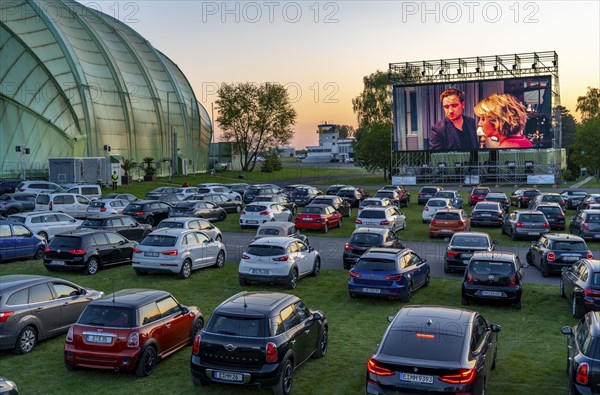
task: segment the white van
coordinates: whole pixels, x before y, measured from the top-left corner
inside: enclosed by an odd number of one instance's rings
[[[36,199],[35,211],[49,211],[65,213],[76,218],[85,218],[87,214],[87,209],[90,203],[90,200],[84,196],[72,193],[54,193],[50,194],[46,193],[39,193]]]
[[[78,185],[70,186],[66,192],[71,193],[82,195],[89,199],[94,200],[101,198],[102,194],[101,186],[94,184],[82,184]]]

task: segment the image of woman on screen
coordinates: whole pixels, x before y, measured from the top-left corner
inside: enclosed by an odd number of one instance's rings
[[[508,94],[494,94],[479,102],[474,109],[475,114],[479,117],[479,121],[478,125],[482,129],[486,139],[485,144],[485,148],[532,148],[532,143],[523,135],[527,118],[526,108],[513,96]]]

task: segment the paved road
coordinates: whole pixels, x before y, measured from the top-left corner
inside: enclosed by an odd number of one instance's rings
[[[320,237],[309,235],[309,244],[320,252],[322,259],[322,268],[343,270],[342,257],[344,245],[348,239],[344,238]],[[460,278],[463,276],[457,273],[449,274],[444,273],[443,268],[443,258],[445,253],[446,243],[420,242],[414,242],[408,241],[403,243],[408,247],[412,249],[420,256],[427,259],[431,267],[431,273],[433,277],[443,277]],[[228,232],[224,235],[224,239],[227,249],[229,262],[239,262],[240,256],[254,236],[253,234]],[[537,267],[528,267],[524,269],[525,271],[525,283],[559,284],[559,277],[555,276],[544,278]],[[517,253],[522,262],[526,262],[525,257],[528,247],[512,247],[499,245],[497,251],[505,251]],[[600,247],[597,243],[590,245],[592,252],[596,258],[600,257]]]

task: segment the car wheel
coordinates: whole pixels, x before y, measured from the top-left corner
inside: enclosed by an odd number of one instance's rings
[[[329,227],[328,222],[325,222],[323,229],[324,234],[325,233],[328,233]]]
[[[516,232],[515,234],[514,230],[511,229],[511,240],[516,241],[517,239]]]
[[[242,211],[242,206],[240,205],[236,205],[236,212],[239,213]]]
[[[543,277],[548,277],[550,273],[547,265],[548,264],[543,261],[540,262],[540,267],[541,273]]]
[[[452,270],[449,268],[448,263],[446,260],[444,263],[444,273],[452,273]]]
[[[286,286],[287,289],[295,289],[297,285],[298,277],[298,273],[296,268],[292,268],[291,272],[290,273],[290,279]]]
[[[10,215],[17,214],[19,211],[14,208],[12,208],[7,211],[7,215]]]
[[[151,226],[155,225],[154,224],[154,217],[152,216],[148,216],[145,221],[145,223]]]
[[[35,253],[33,258],[37,260],[39,260],[43,258],[44,256],[44,252],[45,248],[43,246],[39,246],[41,247],[38,247]]]
[[[528,252],[526,255],[526,262],[530,265],[534,265],[533,260],[531,255],[532,254]]]
[[[562,298],[566,298],[566,295],[564,291],[564,284],[562,279],[561,277],[560,284],[560,295]]]
[[[192,269],[191,261],[187,258],[182,264],[182,266],[179,273],[179,277],[182,279],[186,279],[190,277]]]
[[[514,305],[515,309],[520,310],[522,306],[522,300],[520,297],[517,302]]]
[[[49,241],[48,234],[45,232],[40,232],[37,234],[41,237],[47,242]]]
[[[405,302],[410,302],[412,298],[413,288],[412,282],[411,284],[410,282],[406,290],[406,294],[403,296],[402,297],[402,301]]]
[[[425,281],[423,284],[423,287],[427,287],[429,285],[430,281],[430,273],[427,273]]]
[[[349,292],[350,299],[351,298],[357,298],[357,295],[355,293],[351,292]]]
[[[251,285],[251,282],[248,280],[244,279],[240,277],[239,280],[240,287],[241,286],[247,286]]]
[[[469,305],[470,303],[469,299],[468,299],[463,295],[461,295],[461,305]]]
[[[195,376],[193,373],[192,376],[192,382],[194,386],[207,386],[209,383],[209,381],[199,376]]]
[[[313,270],[311,274],[312,276],[317,277],[320,273],[320,269],[321,265],[320,258],[316,257],[313,266]]]
[[[224,221],[227,217],[227,213],[224,211],[222,211],[218,219],[218,221]]]
[[[225,255],[223,251],[220,251],[217,256],[216,259],[216,261],[214,267],[218,268],[222,268],[224,265],[224,259]]]
[[[497,352],[498,352],[497,350],[497,346],[496,349],[494,353],[494,357],[491,368],[493,370],[497,369],[496,368]]]
[[[35,329],[31,326],[27,326],[22,329],[17,337],[16,346],[15,344],[14,353],[20,355],[28,353],[33,350],[37,343],[37,333]]]
[[[197,317],[192,327],[190,334],[190,338],[189,345],[192,345],[194,341],[195,336],[201,331],[204,325],[204,321],[199,317]]]
[[[293,385],[293,364],[291,360],[287,359],[282,365],[283,367],[279,379],[277,383],[273,388],[273,395],[287,395],[291,394],[292,389]]]
[[[97,273],[99,269],[100,264],[97,258],[95,257],[90,257],[85,266],[84,273],[88,275],[93,275]]]
[[[152,346],[148,346],[143,352],[139,359],[135,370],[138,377],[145,377],[151,375],[153,371],[156,364],[157,356],[156,349]]]
[[[67,370],[72,371],[70,372],[77,370],[77,367],[68,363],[65,361],[64,363]]]
[[[343,267],[345,270],[349,270],[351,267],[350,263],[345,261],[343,263]]]
[[[426,224],[428,222],[424,219],[422,219],[422,223]]]
[[[140,276],[145,275],[148,273],[144,270],[138,269],[134,269],[136,275]]]
[[[321,330],[319,337],[318,347],[314,354],[313,355],[314,358],[320,358],[324,357],[327,352],[328,346],[328,329],[325,325]]]
[[[572,295],[572,314],[574,318],[581,318],[583,315],[583,308],[580,303],[577,302],[577,298],[576,295]]]

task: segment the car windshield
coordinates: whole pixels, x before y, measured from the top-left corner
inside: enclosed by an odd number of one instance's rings
[[[259,236],[260,235],[271,235],[276,236],[281,234],[280,229],[276,228],[263,228],[258,231]]]
[[[383,204],[381,200],[372,200],[366,199],[368,200],[364,200],[361,204],[361,207],[374,206],[382,206]]]
[[[358,217],[361,218],[375,218],[379,219],[381,218],[385,218],[385,213],[384,211],[374,210],[367,210],[369,209],[361,211]]]
[[[309,192],[308,189],[300,188],[298,188],[294,190],[294,194],[297,196],[303,196],[308,195]]]
[[[454,194],[450,192],[438,192],[436,195],[439,197],[447,198],[451,199],[454,198]]]
[[[355,195],[353,190],[340,190],[337,194],[339,195],[337,196],[354,197],[354,195]]]
[[[306,206],[303,208],[301,213],[306,214],[321,214],[323,211],[322,207]]]
[[[458,220],[461,218],[460,217],[459,213],[453,212],[439,212],[439,211],[434,215],[434,220]]]
[[[582,251],[584,252],[588,250],[587,246],[585,242],[579,241],[554,241],[552,249],[556,250],[567,251]]]
[[[591,223],[600,223],[600,214],[588,214],[586,220],[586,222]],[[10,215],[9,218],[10,220]]]
[[[180,222],[168,221],[161,221],[158,226],[157,229],[166,228],[182,228],[184,227],[184,223]]]
[[[266,206],[262,205],[249,205],[244,208],[244,211],[249,212],[259,212],[264,211],[268,208]]]
[[[260,318],[229,316],[214,314],[209,321],[207,328],[207,332],[222,334],[233,336],[254,337],[265,337],[265,319]]]
[[[170,247],[175,246],[177,241],[177,237],[162,235],[154,235],[150,234],[144,238],[140,244],[145,246],[166,247]]]
[[[493,261],[486,261],[476,260],[471,262],[470,269],[474,274],[479,275],[509,275],[514,273],[514,266],[511,262]]]
[[[313,202],[321,204],[333,205],[333,199],[327,199],[317,198],[313,200]]]
[[[352,235],[350,240],[350,244],[357,244],[376,245],[380,245],[382,242],[382,236],[378,234],[364,233],[356,233]]]
[[[457,235],[452,238],[451,246],[462,247],[489,247],[489,242],[486,237],[476,236]]]
[[[82,224],[82,226],[95,227],[100,227],[103,225],[104,221],[104,219],[98,218],[87,218]]]
[[[554,195],[547,195],[542,198],[542,201],[551,202],[559,202],[563,200],[564,199],[560,196]]]
[[[355,268],[357,269],[373,271],[397,271],[397,265],[395,260],[380,259],[366,258],[360,258],[356,264]]]
[[[460,360],[463,350],[464,337],[446,333],[440,334],[434,334],[427,332],[428,336],[424,336],[413,329],[408,331],[404,330],[392,330],[388,335],[383,343],[381,351],[385,354],[397,357],[419,360],[448,361],[456,361]],[[406,327],[417,326],[417,323],[407,323]]]
[[[134,318],[133,310],[129,308],[120,308],[112,306],[100,306],[88,305],[84,310],[80,317],[79,316],[78,324],[85,325],[118,328],[130,328],[134,326],[133,316]]]
[[[285,250],[283,247],[267,245],[250,245],[247,250],[247,254],[258,256],[279,256],[285,254]]]

